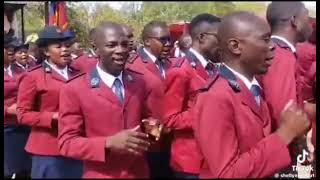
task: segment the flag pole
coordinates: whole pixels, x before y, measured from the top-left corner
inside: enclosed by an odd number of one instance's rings
[[[47,26],[49,23],[49,1],[45,1],[45,8],[44,6],[45,14],[45,25]]]

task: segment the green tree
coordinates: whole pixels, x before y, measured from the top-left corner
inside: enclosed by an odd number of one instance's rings
[[[75,33],[78,40],[84,47],[88,47],[89,44],[88,33],[91,28],[89,23],[90,21],[90,17],[88,12],[84,5],[80,5],[82,6],[72,6],[68,7],[67,12],[68,14],[69,26]]]
[[[44,3],[28,3],[24,8],[25,35],[27,36],[32,33],[38,33],[45,25],[45,14],[44,16],[45,11],[45,7]]]

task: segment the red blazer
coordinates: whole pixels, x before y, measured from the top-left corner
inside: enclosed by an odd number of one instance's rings
[[[20,76],[22,72],[17,70],[18,69],[13,68],[13,65],[11,65],[11,68],[13,77],[9,76],[9,75],[5,70],[4,73],[4,124],[17,124],[17,118],[15,115],[11,115],[7,113],[7,108],[14,104],[17,103],[18,84],[18,79]]]
[[[202,154],[205,160],[201,167],[200,178],[258,178],[269,177],[290,165],[291,160],[289,151],[286,145],[280,137],[271,131],[271,121],[268,108],[262,95],[260,107],[257,105],[253,96],[250,91],[241,80],[235,77],[232,72],[225,67],[221,67],[220,74],[212,78],[197,98],[194,109],[195,119],[195,135]]]
[[[157,67],[143,50],[144,49],[140,48],[135,56],[133,56],[129,59],[127,63],[127,67],[136,71],[144,74],[144,79],[146,83],[147,88],[151,90],[147,102],[150,106],[151,107],[152,117],[162,120],[163,118],[163,112],[164,102],[163,102],[165,86],[164,79],[161,78],[160,72]],[[171,58],[165,61],[165,70],[168,71],[172,66],[172,65],[176,59],[171,59]],[[170,142],[169,138],[163,138],[167,140],[160,141],[161,147],[162,148],[168,147]],[[154,147],[153,149],[155,150],[160,148],[160,147]]]
[[[304,100],[314,100],[314,94],[312,90],[312,88],[313,84],[311,83],[311,89],[307,87],[310,87],[309,83],[314,81],[312,80],[313,74],[315,78],[315,67],[309,71],[311,66],[314,62],[315,65],[316,57],[316,47],[315,45],[308,42],[304,42],[306,43],[301,43],[297,45],[297,49],[298,65],[299,63],[298,70],[297,89],[298,97],[298,101],[301,105],[302,104]]]
[[[301,96],[299,96],[300,98],[300,102],[307,101],[312,103],[316,103],[316,96],[315,98],[316,90],[316,61],[314,61],[311,66],[309,70],[306,73],[303,79],[299,84],[299,88]],[[312,121],[312,142],[315,147],[316,141],[316,118],[314,117],[310,117]]]
[[[12,65],[12,67],[14,71],[19,73],[20,74],[25,72],[29,69],[34,68],[32,67],[36,66],[36,62],[32,61],[34,60],[29,60],[29,63],[28,61],[26,69],[23,68],[16,63],[18,62],[14,62]]]
[[[86,55],[88,54],[83,54],[72,61],[71,64],[74,68],[81,70],[83,72],[87,72],[91,70],[97,63],[98,61],[97,57]]]
[[[174,170],[180,172],[184,172],[196,174],[199,174],[201,160],[203,159],[200,154],[194,136],[192,126],[194,121],[192,113],[192,108],[197,92],[206,82],[209,77],[207,72],[193,54],[191,52],[186,54],[186,59],[180,59],[168,72],[166,80],[166,87],[165,91],[164,102],[166,105],[164,108],[164,124],[173,130],[174,135],[171,147],[171,165]]]
[[[264,75],[260,76],[260,84],[263,88],[265,94],[265,98],[268,103],[272,116],[271,116],[274,128],[276,129],[279,125],[280,118],[280,114],[290,99],[297,101],[296,66],[296,59],[294,55],[288,46],[275,38],[274,42],[276,45],[275,55],[271,67],[269,67],[268,72]]]
[[[43,63],[31,69],[21,77],[18,93],[17,107],[18,115],[18,123],[26,125],[32,127],[32,128],[26,147],[26,151],[33,154],[40,155],[56,156],[60,155],[58,147],[57,136],[57,127],[52,126],[52,117],[54,113],[59,111],[59,95],[61,87],[68,82],[56,72],[50,68],[50,66],[43,62]],[[72,68],[68,68],[69,78],[78,74],[78,70]]]
[[[299,66],[299,73],[302,75],[300,76],[304,76],[306,72],[310,69],[311,64],[316,61],[316,48],[315,44],[313,44],[309,42],[303,42],[305,43],[301,43],[297,44],[296,51],[297,49],[297,58]]]
[[[123,74],[123,78],[125,90],[125,98],[124,105],[120,104],[116,96],[109,87],[106,86],[97,72],[96,67],[88,73],[80,76],[71,81],[62,91],[60,97],[60,101],[59,136],[59,148],[62,155],[85,161],[84,162],[84,169],[83,178],[148,178],[148,167],[144,156],[138,156],[105,150],[106,137],[113,135],[122,130],[132,128],[140,124],[142,119],[150,116],[149,108],[144,104],[148,94],[141,74],[130,70],[125,70]]]

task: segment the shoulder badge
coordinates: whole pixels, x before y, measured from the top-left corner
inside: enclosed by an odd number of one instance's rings
[[[91,79],[90,82],[92,87],[98,87],[99,83],[100,83],[100,79],[97,77],[95,77]]]
[[[132,81],[133,79],[133,78],[130,74],[128,75],[127,76],[128,81]]]
[[[230,79],[228,79],[228,83],[235,92],[240,92],[240,86],[237,81]]]
[[[224,67],[223,65],[218,68],[218,71],[221,76],[222,77],[228,81],[228,83],[232,89],[236,92],[240,92],[241,91],[239,83],[237,81],[236,77],[231,70],[229,70],[225,65]]]

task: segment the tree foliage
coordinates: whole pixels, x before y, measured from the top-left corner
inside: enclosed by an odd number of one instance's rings
[[[139,2],[122,2],[122,8],[119,10],[112,9],[108,4],[102,3],[95,3],[94,11],[90,12],[88,4],[91,2],[79,2],[71,1],[67,2],[68,10],[68,17],[70,26],[77,34],[78,39],[82,42],[84,46],[88,46],[88,33],[90,29],[96,26],[103,21],[112,21],[129,25],[134,29],[134,34],[136,38],[139,38],[144,25],[153,20],[158,20],[165,21],[169,24],[184,21],[189,22],[195,15],[202,13],[210,13],[221,17],[233,11],[242,10],[250,11],[260,16],[265,16],[266,6],[263,2],[236,2],[236,3],[224,1],[215,2],[211,1],[203,2],[194,1],[188,2],[184,1],[176,2],[140,2],[143,4],[138,4]],[[44,6],[42,2],[38,4],[28,4],[25,9],[25,27],[27,35],[33,32],[38,32],[44,25]]]

